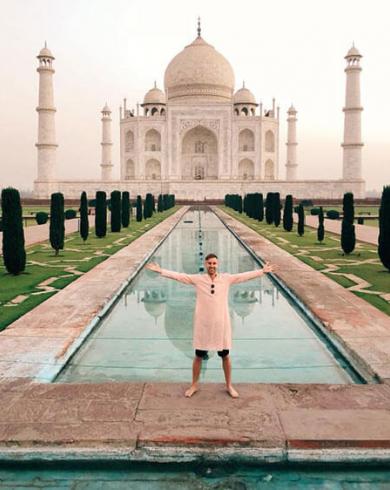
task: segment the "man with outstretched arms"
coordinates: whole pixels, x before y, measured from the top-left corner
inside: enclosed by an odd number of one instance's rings
[[[261,269],[235,274],[217,272],[218,266],[218,259],[215,254],[211,253],[205,257],[206,274],[191,274],[181,273],[161,268],[159,264],[153,263],[146,264],[146,268],[161,274],[161,276],[176,280],[183,283],[195,286],[196,290],[196,301],[193,330],[193,346],[195,350],[192,373],[192,385],[185,392],[185,397],[191,397],[198,389],[198,382],[201,368],[202,360],[207,358],[208,350],[217,351],[221,358],[226,382],[226,388],[231,397],[235,398],[239,396],[237,392],[233,387],[231,381],[231,361],[229,355],[232,343],[231,326],[228,302],[229,289],[231,285],[250,280],[270,272],[274,272],[274,266],[268,263]]]

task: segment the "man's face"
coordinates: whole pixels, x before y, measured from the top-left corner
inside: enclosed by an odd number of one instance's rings
[[[205,261],[205,263],[207,270],[209,274],[214,274],[217,272],[218,264],[218,259],[213,257]]]

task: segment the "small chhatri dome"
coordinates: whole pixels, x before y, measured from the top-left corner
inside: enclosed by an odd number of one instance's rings
[[[49,49],[47,48],[47,44],[45,41],[45,45],[44,48],[42,48],[37,57],[38,58],[42,57],[47,58],[55,59],[53,55]]]
[[[164,92],[156,86],[156,81],[153,88],[146,93],[144,98],[143,105],[148,104],[166,104],[166,98]]]
[[[216,102],[226,102],[231,101],[234,89],[234,73],[232,67],[225,57],[203,39],[200,35],[200,26],[198,26],[198,35],[192,43],[188,45],[178,54],[173,58],[166,69],[164,80],[165,91],[169,100],[176,100],[179,102],[198,100],[206,100]]]
[[[258,105],[253,94],[250,90],[245,87],[245,83],[243,83],[243,87],[237,91],[234,95],[234,104],[251,104]]]
[[[108,107],[107,103],[106,103],[101,112],[111,112],[110,108]]]
[[[297,112],[294,106],[293,105],[292,103],[289,109],[288,108],[288,113],[295,113],[293,114],[297,113]]]
[[[361,58],[362,56],[358,50],[353,44],[351,48],[349,50],[345,58],[354,57],[359,57]]]

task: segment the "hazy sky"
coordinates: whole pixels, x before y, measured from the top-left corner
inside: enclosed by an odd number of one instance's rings
[[[286,145],[286,112],[292,101],[298,112],[298,178],[340,178],[342,174],[343,107],[345,94],[345,55],[353,41],[363,56],[361,78],[362,94],[363,174],[369,190],[390,183],[390,143],[389,138],[390,92],[390,3],[385,0],[340,0],[336,1],[298,0],[244,0],[231,2],[218,0],[164,0],[0,0],[0,104],[0,145],[1,151],[0,188],[10,184],[28,190],[36,176],[36,162],[38,79],[36,56],[46,40],[55,57],[54,93],[56,109],[58,178],[100,178],[101,145],[101,110],[106,100],[113,112],[113,150],[114,176],[119,177],[119,106],[125,96],[130,109],[138,102],[155,81],[162,89],[165,68],[172,58],[196,37],[197,15],[202,18],[202,36],[229,60],[235,72],[236,89],[242,87],[242,79],[267,109],[274,96],[281,109],[280,144],[280,178],[285,177]]]

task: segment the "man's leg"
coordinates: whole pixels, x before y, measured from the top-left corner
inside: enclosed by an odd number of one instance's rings
[[[238,392],[234,389],[231,383],[231,362],[229,354],[229,350],[221,350],[223,351],[218,351],[218,355],[223,358],[222,359],[223,367],[225,377],[227,392],[234,398],[238,398],[239,396]]]
[[[192,368],[192,384],[190,388],[186,390],[185,395],[187,397],[191,397],[197,390],[198,392],[198,382],[200,374],[201,369],[202,361],[206,356],[207,358],[207,351],[196,350]]]

